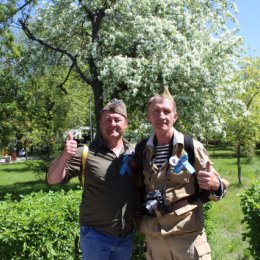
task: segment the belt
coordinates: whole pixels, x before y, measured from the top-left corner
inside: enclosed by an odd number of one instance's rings
[[[168,214],[173,212],[181,208],[190,204],[191,204],[197,200],[197,197],[195,193],[194,195],[192,195],[188,197],[183,198],[169,205],[166,205],[163,209],[164,214]]]

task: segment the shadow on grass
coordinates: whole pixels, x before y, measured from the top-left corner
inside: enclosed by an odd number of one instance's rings
[[[3,168],[0,170],[4,173],[8,173],[16,171],[17,172],[18,170],[20,174],[21,173],[28,172],[29,168],[30,167],[22,167],[24,168],[19,167],[15,168],[14,167],[12,168]]]
[[[210,157],[215,158],[221,158],[219,159],[224,158],[222,159],[229,158],[236,158],[236,154],[235,153],[232,149],[228,148],[220,147],[214,147],[216,148],[212,148],[208,149],[210,156]],[[258,156],[260,155],[260,149],[256,149],[255,151],[255,155]]]
[[[66,190],[64,191],[72,190],[76,190],[80,189],[80,185],[78,183],[74,183],[63,185],[48,185],[45,181],[41,180],[36,181],[20,182],[10,185],[0,186],[0,201],[5,199],[6,194],[11,194],[12,201],[13,200],[17,200],[18,202],[21,198],[21,196],[22,196],[33,193],[34,192],[38,192],[42,191],[44,192],[53,191]]]
[[[210,151],[210,157],[213,158],[225,159],[228,158],[228,159],[232,158],[236,158],[236,155],[235,154],[230,152],[231,151],[224,151],[218,152]]]

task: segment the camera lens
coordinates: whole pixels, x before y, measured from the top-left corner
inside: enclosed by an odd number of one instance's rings
[[[158,203],[157,200],[149,200],[143,205],[141,210],[143,215],[151,216],[154,212],[154,211],[157,207]]]

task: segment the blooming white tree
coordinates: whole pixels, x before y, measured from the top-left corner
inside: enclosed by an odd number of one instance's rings
[[[19,18],[18,24],[26,34],[37,51],[53,51],[60,55],[62,61],[68,63],[68,76],[72,69],[77,71],[82,80],[89,84],[94,92],[96,119],[105,100],[114,97],[122,98],[127,104],[130,111],[129,115],[132,122],[143,117],[146,101],[164,85],[168,85],[175,98],[181,118],[179,126],[195,134],[201,134],[203,128],[221,130],[221,119],[218,112],[228,100],[232,100],[233,87],[229,84],[236,62],[241,50],[241,37],[236,36],[238,25],[235,17],[236,7],[233,0],[98,0],[94,1],[88,0],[54,0],[42,2],[34,11],[32,18],[25,11]]]

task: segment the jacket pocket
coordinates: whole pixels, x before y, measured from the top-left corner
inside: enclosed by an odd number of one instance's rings
[[[161,230],[162,235],[177,234],[182,234],[195,232],[199,232],[203,229],[204,223],[203,209],[195,204],[196,205],[188,205],[177,210],[171,213],[165,215],[159,218],[158,220],[160,224]]]
[[[152,256],[151,251],[149,247],[147,247],[147,249],[145,253],[146,260],[154,260],[154,258]]]
[[[140,232],[147,235],[159,235],[161,233],[159,224],[156,217],[143,217],[140,224]]]
[[[211,250],[209,245],[206,241],[205,243],[199,245],[195,245],[195,248],[197,253],[200,260],[209,260],[211,259],[210,252],[211,254]]]

